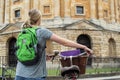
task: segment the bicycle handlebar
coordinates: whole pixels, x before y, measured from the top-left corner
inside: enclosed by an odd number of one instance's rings
[[[78,56],[83,56],[84,54],[85,56],[89,56],[87,52],[84,52],[77,55],[74,55],[74,56],[64,56],[59,54],[59,56],[64,58],[70,58],[70,57],[78,57]],[[86,55],[85,54],[86,54]]]
[[[59,55],[61,57],[69,58],[70,56],[65,56],[59,54],[62,52],[56,51],[55,50],[54,55],[53,54],[51,60],[53,63],[54,58]],[[80,53],[80,54],[75,56],[71,56],[72,57],[74,57],[81,56],[87,54],[85,55],[89,57],[90,55],[92,58],[93,55],[86,52],[82,52],[84,53]]]

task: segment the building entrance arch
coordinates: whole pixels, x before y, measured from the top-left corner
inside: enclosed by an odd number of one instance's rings
[[[15,50],[16,38],[13,37],[9,39],[8,42],[8,65],[11,66],[15,67],[17,63],[17,60],[15,56]]]
[[[77,39],[77,43],[84,45],[91,49],[91,40],[89,36],[84,34],[80,34],[82,35],[79,35]],[[86,64],[91,66],[92,64],[92,59],[93,58],[89,57],[87,62],[88,63]],[[79,50],[82,52],[84,52],[84,50],[82,49]]]

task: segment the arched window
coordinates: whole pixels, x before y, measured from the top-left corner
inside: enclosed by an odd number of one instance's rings
[[[114,40],[115,39],[110,38],[108,42],[109,42],[109,56],[112,57],[116,57],[117,56],[116,53],[116,44]]]
[[[16,38],[11,38],[8,43],[8,65],[11,66],[16,66],[17,62],[17,60],[15,56],[15,48]]]
[[[79,36],[78,35],[77,42],[78,43],[85,45],[89,48],[91,49],[91,41],[89,36],[84,34],[83,34]],[[93,58],[89,57],[87,63],[87,65],[91,65],[92,63],[92,59]],[[79,50],[82,52],[84,52],[84,50],[82,49]]]

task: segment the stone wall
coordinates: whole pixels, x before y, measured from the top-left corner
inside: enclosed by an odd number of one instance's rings
[[[120,50],[119,52],[120,46],[120,37],[119,32],[106,30],[102,30],[88,29],[88,28],[86,29],[77,29],[77,25],[78,26],[78,28],[80,27],[78,25],[80,25],[82,26],[82,24],[76,24],[76,25],[73,25],[73,28],[71,25],[65,29],[66,28],[48,28],[56,34],[64,38],[66,38],[75,42],[76,42],[78,37],[83,34],[88,35],[90,38],[91,43],[91,47],[93,50],[95,55],[101,57],[114,56],[119,57],[120,55]],[[10,27],[1,30],[0,37],[0,55],[8,55],[8,44],[10,39],[14,37],[15,38],[17,38],[17,36],[19,32],[20,28],[18,28],[14,26],[8,26]],[[46,50],[47,50],[47,53],[51,53],[51,54],[56,50],[62,51],[76,49],[74,48],[66,47],[59,44],[51,41],[50,40],[47,42],[47,46],[48,46]],[[115,48],[114,48],[113,52],[110,53],[109,46],[110,48],[109,44],[109,40],[113,39],[111,40],[113,40],[115,44]],[[87,28],[88,27],[90,26],[86,24]],[[92,27],[94,27],[93,25]],[[82,28],[81,26],[80,28]]]

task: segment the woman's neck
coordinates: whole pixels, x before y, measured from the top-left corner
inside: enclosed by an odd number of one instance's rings
[[[33,25],[31,26],[40,26],[35,24]]]
[[[31,25],[33,26],[39,26],[41,24],[37,23],[35,24]]]

